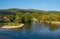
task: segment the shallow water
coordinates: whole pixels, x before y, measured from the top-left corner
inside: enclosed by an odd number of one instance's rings
[[[56,25],[54,25],[43,23],[25,23],[25,24],[22,28],[14,29],[0,29],[0,39],[60,39],[60,26]]]

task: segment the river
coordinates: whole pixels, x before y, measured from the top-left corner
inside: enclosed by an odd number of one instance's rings
[[[24,26],[20,28],[16,29],[2,29],[1,27],[0,32],[0,39],[60,39],[60,25],[53,25],[39,22],[35,22],[37,23],[24,23]]]

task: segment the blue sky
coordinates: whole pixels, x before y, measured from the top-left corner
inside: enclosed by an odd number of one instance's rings
[[[60,11],[60,0],[0,0],[0,9],[1,9],[14,8],[27,9],[32,9],[45,10],[55,10]]]

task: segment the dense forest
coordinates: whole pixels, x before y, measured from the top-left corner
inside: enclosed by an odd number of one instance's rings
[[[34,19],[35,19],[39,21],[39,22],[42,21],[60,21],[60,11],[47,11],[41,10],[29,9],[21,9],[14,8],[10,9],[0,9],[0,24],[16,24],[20,23],[31,22],[33,18]]]

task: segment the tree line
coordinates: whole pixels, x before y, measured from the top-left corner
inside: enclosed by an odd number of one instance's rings
[[[53,13],[55,12],[51,13],[52,12],[46,12],[44,13],[43,11],[39,12],[37,11],[33,11],[33,14],[31,10],[31,12],[29,11],[24,12],[24,13],[20,11],[16,12],[15,12],[14,16],[13,13],[11,14],[12,13],[8,14],[3,15],[3,14],[1,15],[5,16],[11,20],[11,22],[19,23],[32,22],[33,17],[34,18],[38,20],[39,22],[42,21],[60,21],[60,12],[56,13],[58,12]],[[17,10],[16,9],[16,11],[17,11]],[[0,14],[1,14],[1,13],[0,12]],[[1,22],[0,21],[0,23],[1,23]]]

